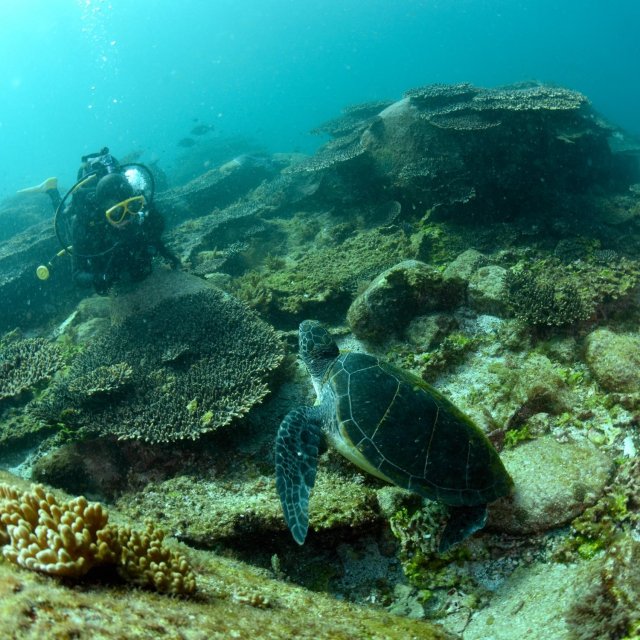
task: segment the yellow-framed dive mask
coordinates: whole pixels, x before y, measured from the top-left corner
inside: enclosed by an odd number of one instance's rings
[[[146,201],[144,195],[138,195],[126,199],[112,206],[105,212],[107,220],[113,227],[121,227],[127,224],[144,208]]]

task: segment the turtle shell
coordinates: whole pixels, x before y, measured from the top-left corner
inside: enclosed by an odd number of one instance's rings
[[[475,424],[440,393],[422,380],[370,355],[359,353],[345,353],[338,357],[328,374],[327,383],[335,400],[337,420],[333,437],[344,454],[366,470],[396,485],[431,499],[455,506],[485,504],[510,493],[513,484],[492,444]]]

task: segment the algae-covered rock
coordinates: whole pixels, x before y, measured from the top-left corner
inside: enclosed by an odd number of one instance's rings
[[[503,315],[507,310],[508,306],[507,301],[508,289],[506,280],[507,270],[502,267],[495,265],[490,265],[480,268],[473,274],[469,282],[468,289],[468,296],[470,306],[480,313],[486,313],[494,315]]]
[[[92,440],[67,443],[37,459],[32,467],[31,474],[32,479],[67,491],[73,494],[98,495],[110,498],[122,491],[126,487],[128,473],[131,469],[131,464],[127,456],[127,448],[120,443],[107,439]]]
[[[640,542],[627,531],[620,535],[616,541],[608,548],[604,562],[596,562],[593,571],[584,581],[583,586],[567,614],[566,619],[572,632],[572,637],[587,640],[598,640],[606,638],[637,638],[640,631]]]
[[[360,339],[379,341],[404,328],[415,315],[437,309],[443,305],[443,292],[442,275],[436,268],[416,260],[406,260],[381,273],[360,296],[355,299],[348,311],[347,319],[354,334]]]
[[[589,442],[560,444],[552,436],[544,436],[511,450],[502,451],[501,457],[506,468],[514,480],[515,489],[513,495],[493,503],[490,510],[489,526],[497,530],[519,535],[542,532],[569,522],[597,500],[604,490],[613,468],[612,460]]]
[[[264,572],[239,562],[215,556],[211,553],[189,550],[188,555],[198,565],[199,583],[197,598],[179,599],[138,589],[92,583],[73,587],[44,576],[22,570],[5,563],[0,563],[0,627],[11,632],[11,640],[30,640],[34,638],[75,638],[79,640],[108,640],[170,638],[189,640],[227,640],[231,638],[268,638],[274,640],[329,640],[359,638],[382,640],[405,640],[410,637],[425,640],[456,640],[454,636],[435,624],[393,615],[378,609],[353,605],[264,576]]]
[[[233,289],[236,295],[280,323],[295,324],[306,317],[329,318],[333,321],[344,313],[355,296],[358,288],[398,261],[412,256],[415,252],[408,237],[401,231],[383,233],[377,228],[348,238],[336,246],[306,247],[298,259],[288,261],[282,267],[268,274],[251,271],[236,279]]]
[[[432,623],[394,616],[378,609],[356,606],[265,576],[265,571],[204,551],[197,551],[167,539],[163,541],[171,553],[179,554],[196,570],[197,592],[194,598],[172,598],[115,581],[109,585],[109,576],[102,575],[98,582],[89,573],[81,582],[71,585],[48,576],[24,570],[0,559],[0,629],[4,629],[3,635],[14,640],[29,640],[33,638],[76,638],[80,640],[138,638],[180,638],[184,640],[203,640],[236,638],[311,639],[363,638],[397,640],[416,638],[427,640],[453,640],[453,636]],[[120,530],[128,530],[128,523],[114,511],[109,510]]]
[[[19,327],[23,329],[40,326],[61,314],[69,312],[81,297],[81,292],[74,287],[71,275],[71,262],[66,256],[52,260],[61,247],[55,235],[52,222],[49,220],[32,226],[7,240],[0,243],[0,300],[2,300],[2,313],[0,313],[0,332]],[[36,277],[35,270],[38,265],[47,263],[51,260],[53,264],[50,270],[52,276],[43,282]]]
[[[492,374],[497,376],[497,380],[491,384],[494,398],[492,405],[492,414],[499,424],[505,424],[510,429],[516,428],[532,416],[541,412],[555,415],[572,411],[576,400],[574,392],[563,377],[557,367],[544,355],[534,352],[522,358],[509,358],[502,362],[496,362],[489,365]]]
[[[561,335],[559,336],[554,336],[547,341],[539,345],[541,350],[552,359],[564,364],[571,364],[577,359],[578,353],[578,344],[576,338],[571,335]]]
[[[149,483],[141,493],[122,497],[118,503],[120,509],[136,520],[150,515],[163,527],[173,532],[183,540],[198,546],[210,546],[219,541],[242,543],[245,538],[287,531],[273,477],[258,476],[251,478],[229,478],[213,481],[181,476],[159,483]],[[318,472],[315,488],[310,503],[310,529],[317,531],[346,527],[364,527],[380,519],[375,491],[360,482],[360,476],[347,476],[322,467]]]
[[[524,361],[522,366],[518,369],[511,398],[521,408],[526,407],[527,413],[545,411],[553,414],[557,414],[571,409],[573,398],[572,392],[557,370],[548,358],[542,354],[532,353]]]
[[[441,313],[436,313],[414,318],[409,324],[405,332],[405,337],[410,344],[423,351],[433,348],[441,343],[444,338],[451,332],[458,328],[458,324],[453,316]]]
[[[453,261],[448,264],[443,273],[443,279],[450,284],[456,284],[466,286],[473,275],[479,268],[485,266],[487,262],[487,258],[481,253],[474,249],[468,249],[457,256]]]
[[[605,390],[612,392],[634,392],[640,390],[640,334],[617,334],[606,328],[598,328],[586,337],[586,346],[585,359],[591,371],[598,382]]]

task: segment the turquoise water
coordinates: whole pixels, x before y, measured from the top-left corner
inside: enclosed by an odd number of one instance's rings
[[[307,132],[351,103],[399,97],[405,89],[427,83],[467,81],[483,87],[532,79],[553,82],[584,92],[607,118],[633,132],[640,133],[640,84],[637,80],[640,45],[640,3],[636,0],[602,1],[428,0],[154,0],[0,0],[2,19],[0,23],[0,198],[54,174],[66,185],[73,183],[80,156],[108,145],[118,158],[136,150],[145,162],[156,160],[169,174],[189,152],[211,148],[236,135],[248,139],[246,144],[272,151],[313,151],[320,141]],[[216,129],[201,136],[189,136],[195,124],[213,125]],[[188,136],[197,144],[187,149],[177,143]]]

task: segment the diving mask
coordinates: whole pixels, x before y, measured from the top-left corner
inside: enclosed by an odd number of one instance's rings
[[[145,195],[138,195],[126,199],[114,205],[105,211],[108,222],[115,227],[121,227],[127,224],[137,215],[141,213],[146,203]]]

